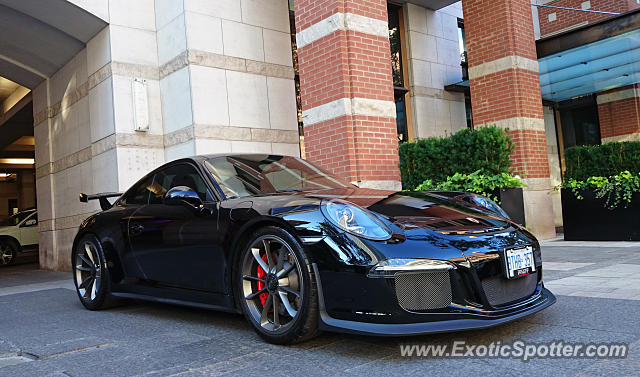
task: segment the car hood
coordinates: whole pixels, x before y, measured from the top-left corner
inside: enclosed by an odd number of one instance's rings
[[[15,232],[17,228],[14,226],[0,226],[0,234],[4,235],[11,234],[15,233]]]
[[[450,192],[446,195],[435,192],[426,192],[404,191],[400,192],[358,188],[316,191],[305,195],[326,199],[332,198],[345,200],[366,208],[382,216],[405,231],[417,229],[428,229],[443,234],[469,234],[482,233],[506,229],[512,225],[511,221],[494,215],[480,208],[472,202],[464,200],[469,194],[460,193],[452,196]]]

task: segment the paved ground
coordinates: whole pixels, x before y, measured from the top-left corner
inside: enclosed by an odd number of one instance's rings
[[[71,286],[69,274],[38,271],[32,265],[0,269],[0,376],[123,376],[146,375],[213,376],[231,374],[270,376],[302,374],[306,376],[325,375],[368,376],[407,375],[494,375],[499,376],[544,375],[639,375],[640,364],[640,243],[574,243],[557,241],[544,243],[545,282],[558,296],[558,302],[546,310],[533,316],[489,330],[402,339],[378,338],[325,334],[310,342],[292,347],[273,346],[260,341],[241,316],[173,306],[138,302],[103,312],[89,312],[82,308]],[[399,344],[449,344],[454,340],[467,340],[475,344],[506,343],[518,340],[537,342],[560,340],[567,342],[622,342],[630,344],[630,355],[624,360],[536,359],[527,362],[511,359],[458,359],[402,358],[399,351]]]

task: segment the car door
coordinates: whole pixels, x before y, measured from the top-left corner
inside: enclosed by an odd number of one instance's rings
[[[187,163],[179,163],[156,172],[153,184],[154,188],[148,204],[134,213],[129,222],[129,238],[132,250],[147,279],[170,286],[214,292],[223,292],[224,261],[222,249],[222,239],[218,231],[218,206],[208,185],[194,165]],[[207,210],[203,211],[188,204],[165,204],[163,199],[166,192],[177,186],[187,186],[198,194]]]
[[[135,184],[118,200],[110,211],[109,222],[114,221],[112,237],[116,240],[121,240],[128,247],[118,247],[117,249],[127,277],[144,279],[145,276],[129,245],[129,235],[128,228],[130,217],[142,208],[148,205],[150,195],[153,188],[153,174],[142,178]]]
[[[37,212],[34,211],[31,215],[26,218],[19,226],[20,239],[20,243],[22,247],[37,245],[38,243],[38,221]]]

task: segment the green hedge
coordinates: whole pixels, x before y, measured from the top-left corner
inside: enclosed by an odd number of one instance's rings
[[[401,144],[399,148],[401,174],[404,189],[412,190],[429,178],[434,182],[442,182],[456,173],[469,174],[477,171],[487,175],[497,175],[501,173],[508,173],[512,163],[509,157],[515,145],[504,129],[493,126],[479,128],[478,130],[463,129],[455,134],[447,137],[434,137]]]
[[[590,177],[594,176],[605,177],[614,176],[624,171],[628,171],[636,175],[640,172],[640,142],[620,142],[616,143],[609,143],[601,145],[585,146],[576,146],[565,149],[565,158],[566,170],[564,176],[565,180],[572,179],[580,181],[585,181]]]

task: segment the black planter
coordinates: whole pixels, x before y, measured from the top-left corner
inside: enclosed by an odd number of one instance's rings
[[[524,207],[523,192],[522,188],[513,188],[509,189],[498,189],[490,193],[499,199],[500,205],[513,221],[521,225],[525,226],[525,212]]]
[[[628,207],[621,206],[612,210],[604,207],[605,199],[597,199],[593,191],[587,190],[581,190],[582,200],[577,199],[571,191],[563,189],[561,192],[563,217],[564,239],[573,241],[577,240],[590,241],[640,241],[640,195],[634,195]]]

